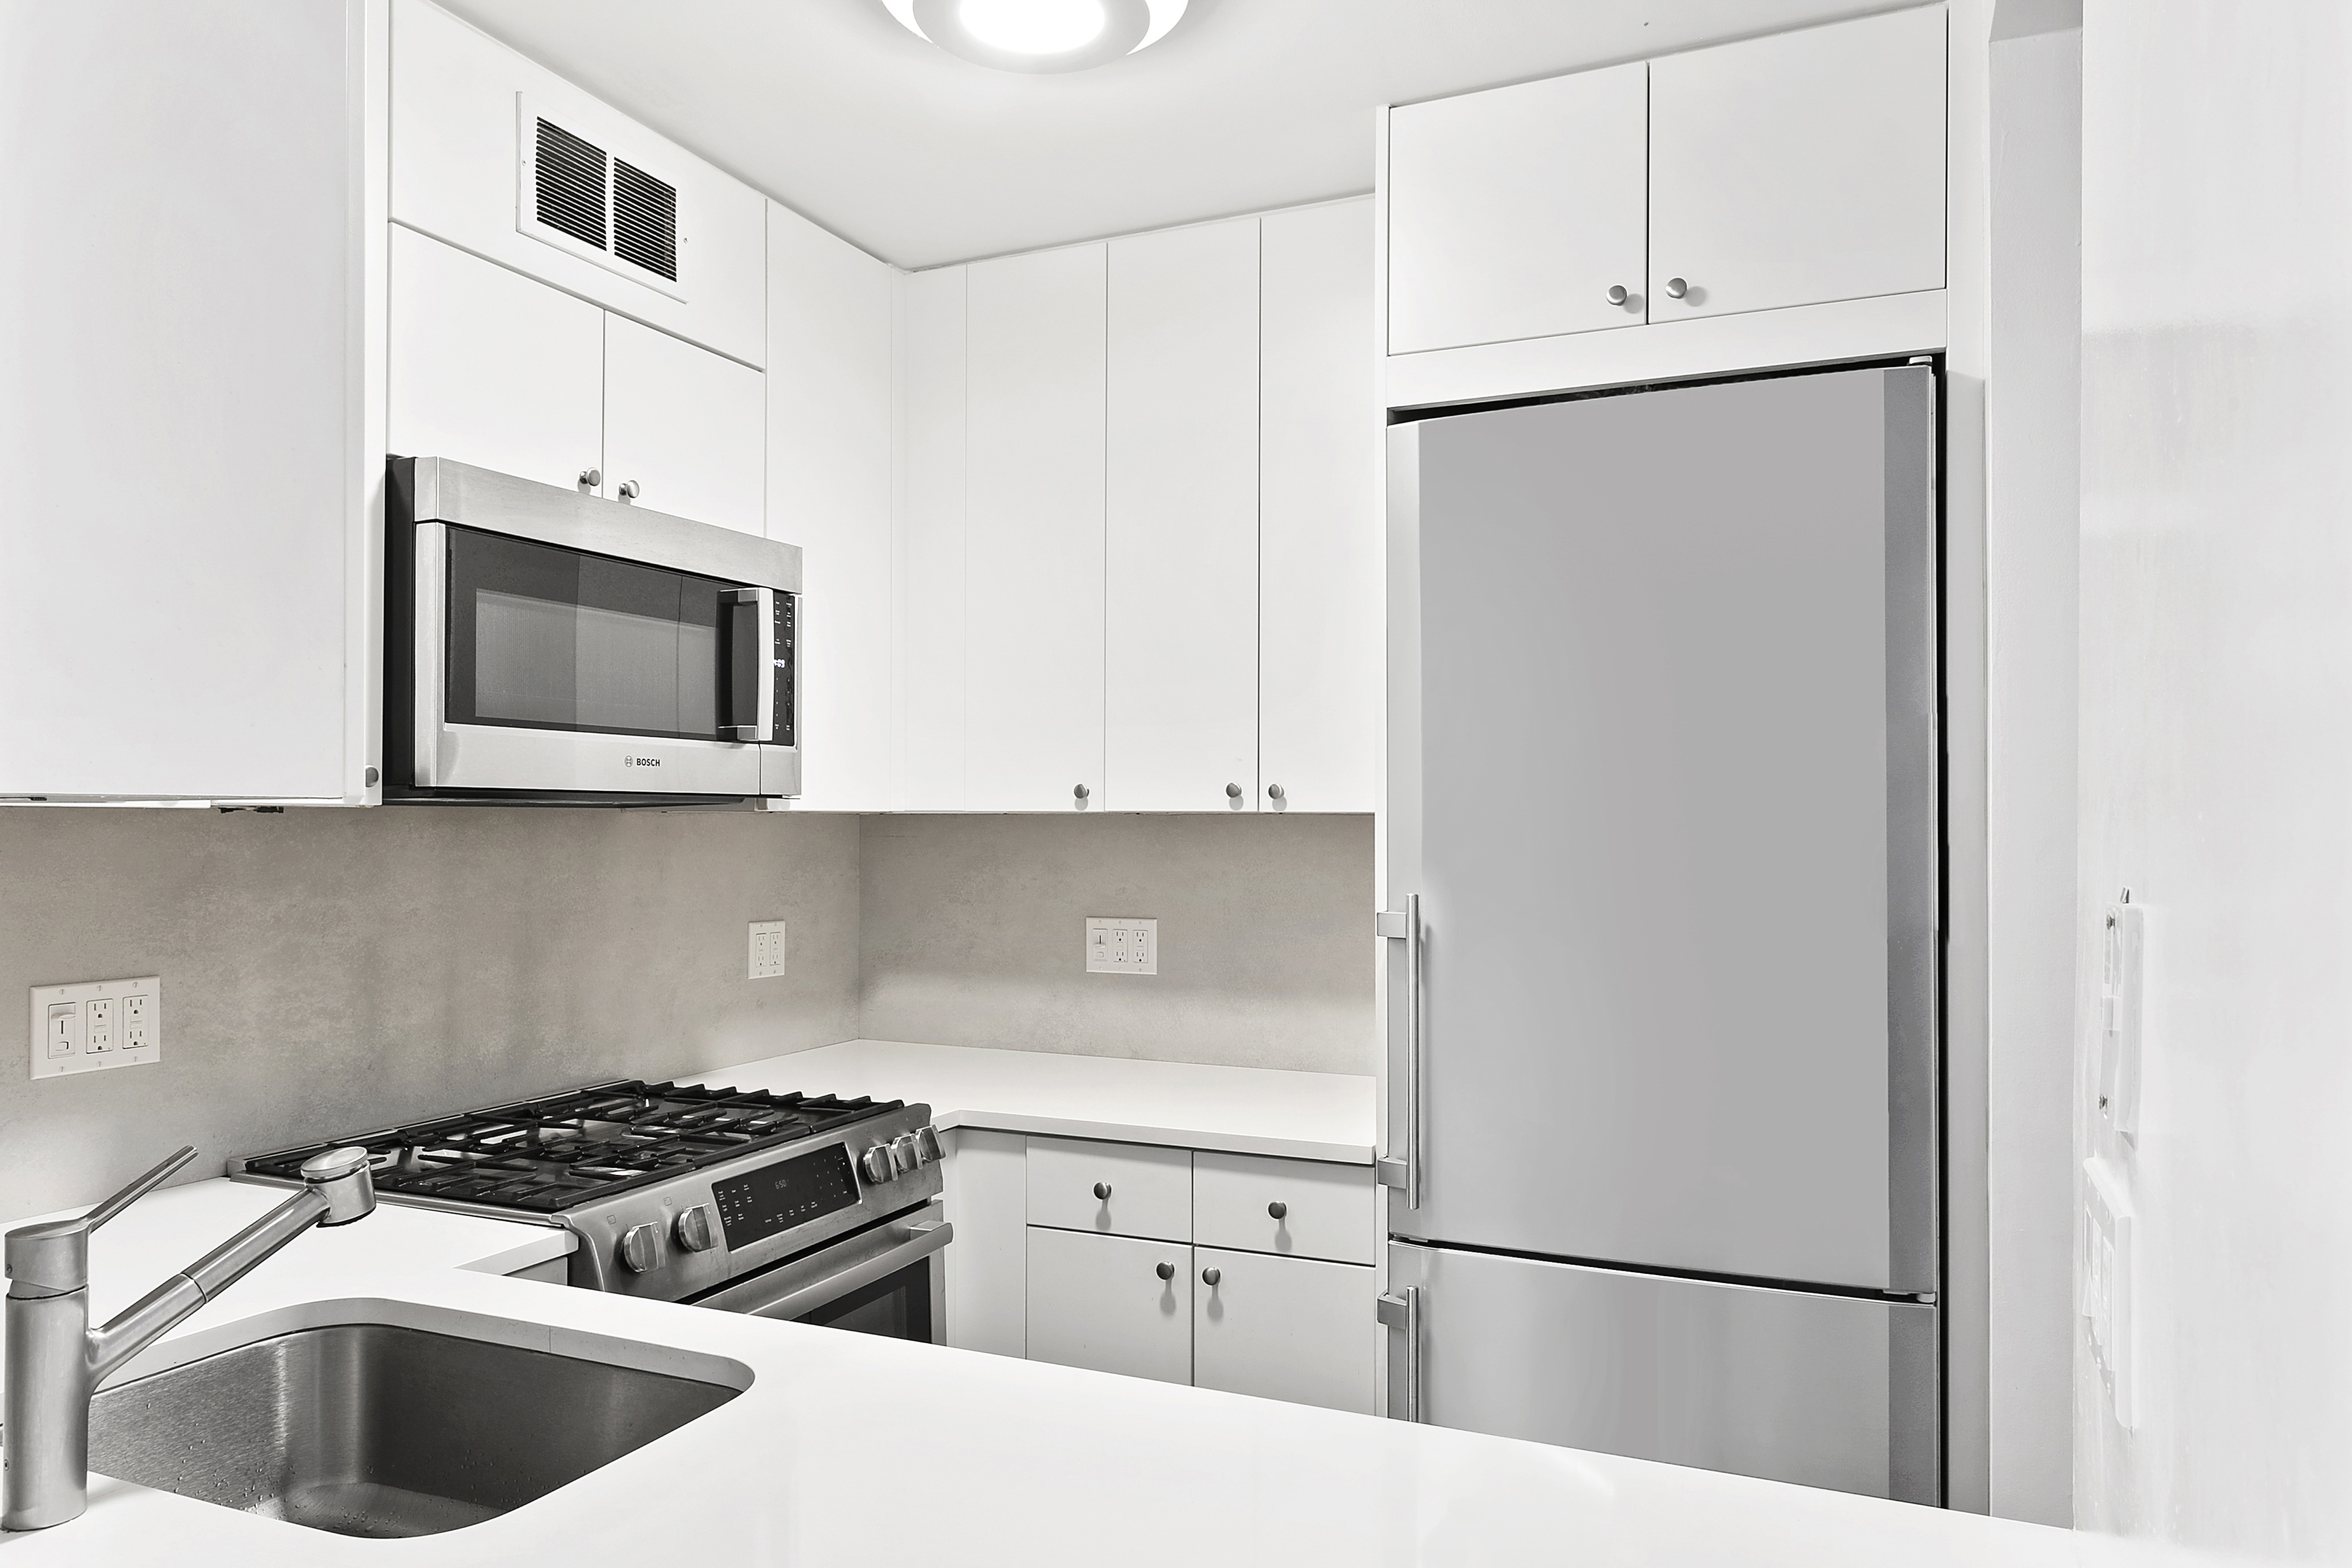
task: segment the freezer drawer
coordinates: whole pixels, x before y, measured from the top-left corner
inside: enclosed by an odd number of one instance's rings
[[[1940,1502],[1937,1309],[1931,1305],[1633,1274],[1495,1255],[1391,1244],[1389,1294],[1412,1300],[1413,1311],[1390,1311],[1389,1411],[1442,1426],[1927,1504]]]

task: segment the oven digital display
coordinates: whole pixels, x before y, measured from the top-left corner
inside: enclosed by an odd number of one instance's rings
[[[837,1143],[814,1152],[781,1162],[713,1185],[712,1189],[727,1245],[737,1249],[828,1214],[856,1205],[859,1197],[846,1146]]]

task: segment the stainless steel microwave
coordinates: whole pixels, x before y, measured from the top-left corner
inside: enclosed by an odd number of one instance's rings
[[[731,531],[436,458],[392,458],[387,496],[385,799],[627,805],[744,802],[800,793],[801,549]]]

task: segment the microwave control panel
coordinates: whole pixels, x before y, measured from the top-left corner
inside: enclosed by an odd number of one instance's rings
[[[789,747],[796,744],[793,701],[799,594],[778,591],[775,595],[773,664],[775,679],[772,732],[777,744]]]

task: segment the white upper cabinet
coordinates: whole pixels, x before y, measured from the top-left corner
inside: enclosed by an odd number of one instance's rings
[[[756,367],[764,363],[765,199],[754,191],[425,0],[397,0],[392,11],[392,219]]]
[[[1389,121],[1389,353],[1399,353],[1634,325],[1643,321],[1647,67],[1637,63],[1393,110]]]
[[[1262,320],[1259,467],[1259,806],[1264,810],[1369,813],[1373,807],[1378,711],[1384,678],[1381,596],[1381,518],[1378,492],[1382,424],[1373,350],[1373,205],[1364,199],[1268,216],[1262,220]]]
[[[968,269],[965,538],[964,808],[982,811],[1099,809],[1103,790],[1106,247],[1097,244],[976,263]]]
[[[769,536],[804,550],[801,636],[813,651],[804,673],[803,809],[879,812],[888,808],[890,739],[893,268],[779,205],[770,205],[767,404],[767,528]]]
[[[604,464],[604,313],[595,306],[428,237],[394,226],[390,235],[388,446],[397,456],[445,458],[569,489]]]
[[[909,275],[901,279],[900,500],[897,521],[891,710],[894,725],[892,805],[902,810],[958,811],[964,804],[965,564],[968,268],[958,266]]]
[[[1107,458],[1105,741],[1107,809],[1120,811],[1248,811],[1257,805],[1259,222],[1254,218],[1114,239],[1108,246],[1108,384]]]
[[[1945,282],[1946,21],[1942,9],[1933,5],[1664,58],[1651,63],[1650,320],[1656,321],[1939,289]]]
[[[764,532],[764,393],[762,373],[625,318],[605,314],[604,494],[663,512],[755,534]]]

